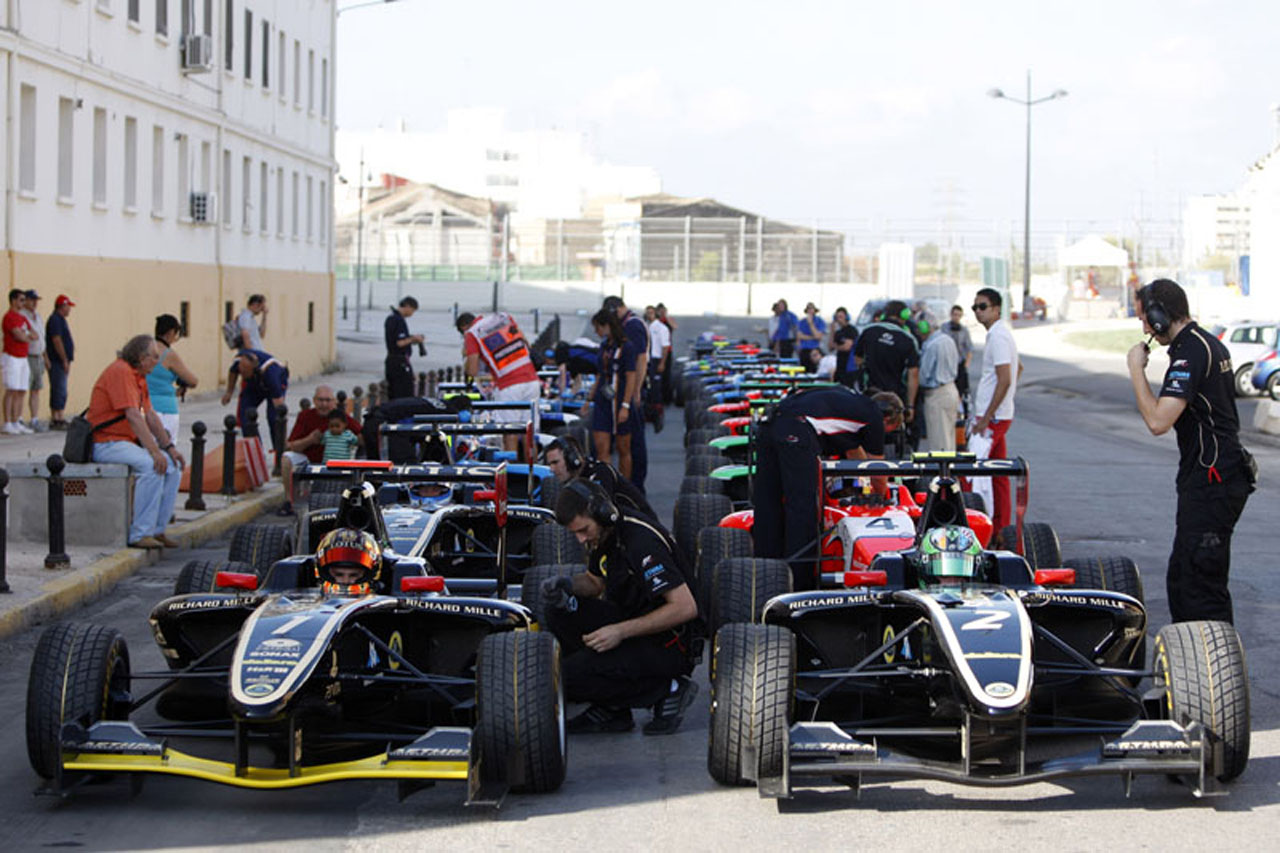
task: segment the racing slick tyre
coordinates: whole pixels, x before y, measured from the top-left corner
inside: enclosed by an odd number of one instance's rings
[[[50,780],[56,776],[61,758],[61,729],[64,723],[77,723],[86,727],[99,720],[126,720],[131,702],[129,654],[124,636],[116,629],[81,623],[60,623],[49,627],[41,634],[31,664],[27,689],[26,722],[27,751],[31,767],[40,776]]]
[[[1247,765],[1250,747],[1250,702],[1247,670],[1244,651],[1238,634],[1231,624],[1215,621],[1177,622],[1166,626],[1157,633],[1154,657],[1154,686],[1164,692],[1162,711],[1170,719],[1184,725],[1194,721],[1200,722],[1222,740],[1223,762],[1216,779],[1225,782],[1238,777]]]
[[[546,580],[553,577],[568,577],[585,571],[583,564],[562,563],[547,565],[533,565],[524,572],[521,584],[521,603],[533,613],[536,621],[541,625],[545,625],[547,608],[541,589],[541,584]]]
[[[538,493],[537,506],[554,510],[557,501],[561,491],[561,485],[559,480],[554,476],[541,478],[538,488]]]
[[[697,535],[705,527],[718,525],[720,520],[732,512],[732,504],[729,498],[722,494],[706,494],[686,493],[678,496],[675,504],[672,530],[677,544],[687,558],[696,555]]]
[[[685,447],[701,444],[708,444],[712,439],[730,434],[728,429],[718,425],[714,427],[700,428],[691,430],[685,434]]]
[[[504,774],[513,791],[538,793],[556,790],[564,780],[567,760],[564,700],[561,681],[559,644],[551,633],[536,631],[508,631],[486,636],[479,646],[476,667],[476,724],[473,741],[482,774]]]
[[[780,776],[784,771],[793,705],[796,649],[794,635],[786,629],[771,625],[730,624],[723,627],[715,634],[708,757],[708,770],[713,779],[724,785],[748,785],[762,777]],[[744,757],[754,752],[758,759],[755,767],[745,766]]]
[[[292,533],[288,528],[280,525],[254,524],[245,524],[234,531],[228,553],[228,561],[248,563],[258,575],[264,574],[276,561],[292,555],[294,546]]]
[[[1234,375],[1234,387],[1236,396],[1241,397],[1253,396],[1254,392],[1252,381],[1253,363],[1247,363],[1237,368]]]
[[[337,508],[340,504],[343,493],[351,484],[344,480],[312,480],[310,484],[310,490],[307,506],[308,511]]]
[[[984,498],[981,494],[973,492],[962,492],[962,499],[966,509],[973,509],[986,514],[987,510]]]
[[[687,456],[685,463],[685,476],[707,476],[718,467],[728,464],[728,459],[717,452],[716,454],[702,453]]]
[[[550,564],[571,564],[584,565],[585,556],[581,545],[570,531],[553,521],[547,521],[533,528],[531,546],[531,559],[533,565]]]
[[[720,480],[708,476],[688,475],[683,478],[678,494],[724,494],[724,483]]]
[[[727,462],[728,458],[720,449],[705,443],[693,444],[686,447],[685,452],[686,459],[698,456],[710,456],[721,460],[721,464]]]
[[[181,570],[175,582],[173,595],[212,592],[217,590],[215,580],[218,572],[228,572],[257,574],[253,566],[240,562],[193,560],[187,562]]]
[[[1046,523],[1025,522],[1023,532],[1025,551],[1024,556],[1032,569],[1061,567],[1062,563],[1061,551],[1058,537],[1052,526]],[[1016,551],[1016,525],[1008,525],[1000,530],[999,541],[1004,549]]]
[[[1081,589],[1109,590],[1122,593],[1137,599],[1140,603],[1144,602],[1144,592],[1139,570],[1134,561],[1127,557],[1119,556],[1085,557],[1081,556],[1063,556],[1062,567],[1074,569],[1076,574],[1075,587]]]
[[[722,560],[715,567],[711,599],[711,627],[713,631],[732,623],[759,623],[764,604],[773,597],[792,592],[792,576],[789,564],[783,560],[760,558],[731,558]]]
[[[701,614],[709,615],[715,568],[723,560],[729,558],[750,558],[753,554],[753,542],[750,531],[739,528],[711,526],[702,529],[697,535],[694,557],[695,590]]]

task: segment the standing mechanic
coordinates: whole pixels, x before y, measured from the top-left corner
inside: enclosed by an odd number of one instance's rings
[[[568,484],[556,504],[556,521],[570,530],[589,552],[585,573],[546,579],[541,589],[547,608],[547,625],[561,643],[564,692],[568,701],[591,702],[591,707],[567,723],[569,733],[626,732],[633,727],[631,707],[653,706],[653,718],[644,728],[645,735],[674,734],[697,689],[689,676],[692,669],[689,648],[698,614],[696,602],[686,582],[684,568],[669,534],[654,520],[617,508],[597,484],[575,479]]]
[[[1180,455],[1175,484],[1177,496],[1176,529],[1166,579],[1172,621],[1209,620],[1233,621],[1233,608],[1228,586],[1231,535],[1256,481],[1256,467],[1251,455],[1241,446],[1230,355],[1222,343],[1191,320],[1185,291],[1173,281],[1159,278],[1138,291],[1136,305],[1144,333],[1168,348],[1169,364],[1157,399],[1152,392],[1144,372],[1150,356],[1147,343],[1138,343],[1128,352],[1127,362],[1139,412],[1152,434],[1161,435],[1174,428]]]
[[[415,396],[414,373],[410,359],[410,348],[417,344],[420,355],[425,356],[424,336],[411,334],[406,320],[417,311],[419,306],[417,300],[411,296],[405,296],[387,317],[384,323],[384,335],[386,348],[385,371],[389,400]]]
[[[621,508],[640,512],[653,519],[658,518],[644,495],[609,462],[587,457],[578,441],[571,436],[559,436],[546,447],[544,461],[558,481],[564,484],[577,477],[600,485],[611,501]]]
[[[635,374],[638,381],[631,397],[622,399],[618,405],[619,409],[628,409],[629,413],[625,421],[630,427],[632,464],[629,477],[636,487],[643,492],[647,475],[648,463],[645,422],[643,415],[643,405],[645,397],[645,382],[648,372],[650,344],[648,328],[643,319],[628,309],[619,296],[609,296],[604,300],[602,308],[614,312],[622,323],[623,330],[635,351]],[[619,423],[619,429],[623,429],[624,423]]]
[[[904,326],[911,318],[911,309],[900,300],[890,300],[882,311],[882,320],[864,329],[858,338],[854,350],[855,361],[862,374],[862,389],[868,391],[885,391],[894,393],[904,404],[904,423],[911,424],[914,420],[914,405],[919,383],[919,348],[915,337]]]
[[[456,328],[463,336],[464,371],[468,382],[475,380],[480,374],[479,363],[483,359],[494,383],[493,400],[501,402],[534,402],[540,398],[541,388],[527,342],[514,319],[504,311],[477,316],[465,311],[457,316]],[[504,423],[527,423],[532,414],[531,408],[528,412],[499,410],[494,412],[494,421]],[[509,452],[520,452],[520,436],[511,434],[503,436],[504,449]]]
[[[234,357],[228,374],[226,387],[221,399],[222,406],[228,405],[238,378],[241,385],[237,408],[237,418],[244,437],[253,437],[258,434],[256,428],[248,426],[248,411],[255,410],[262,402],[267,401],[267,417],[273,449],[278,456],[284,451],[283,447],[276,446],[277,435],[283,435],[284,424],[278,409],[285,404],[289,375],[287,366],[262,350],[243,349]]]
[[[822,481],[818,469],[818,458],[838,455],[850,459],[883,459],[885,433],[901,427],[903,412],[901,400],[892,392],[880,392],[870,397],[841,386],[811,389],[785,397],[761,424],[757,434],[757,471],[752,492],[754,511],[753,534],[756,556],[786,559],[791,562],[794,591],[810,590],[816,587],[817,538],[820,534],[820,506]],[[884,478],[874,478],[881,492],[886,491]]]

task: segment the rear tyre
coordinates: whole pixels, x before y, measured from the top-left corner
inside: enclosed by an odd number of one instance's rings
[[[728,463],[727,459],[717,452],[716,454],[700,454],[687,456],[685,464],[685,476],[708,476],[716,469]]]
[[[703,528],[718,525],[721,520],[732,512],[732,504],[729,498],[722,494],[680,494],[677,499],[674,510],[673,531],[678,546],[686,556],[696,555],[697,535]]]
[[[1129,557],[1120,556],[1085,557],[1065,556],[1061,566],[1074,569],[1076,573],[1075,587],[1082,589],[1108,590],[1123,593],[1144,603],[1144,591],[1138,567]]]
[[[708,476],[688,475],[683,478],[678,494],[724,494],[724,482]]]
[[[521,603],[532,612],[536,621],[541,625],[546,625],[547,605],[541,590],[541,584],[546,580],[553,577],[568,577],[584,571],[584,565],[563,563],[550,565],[535,565],[526,570],[523,576],[521,586]]]
[[[759,558],[731,558],[722,560],[715,566],[711,600],[711,627],[713,631],[731,623],[759,623],[765,602],[774,597],[792,592],[792,576],[790,567],[784,560]]]
[[[685,443],[686,447],[701,444],[708,444],[713,438],[730,435],[728,429],[718,425],[714,427],[702,428],[698,428],[688,431],[685,436]]]
[[[1251,363],[1247,363],[1236,369],[1234,376],[1235,394],[1239,397],[1243,397],[1252,396],[1254,392],[1252,381],[1252,374],[1254,365]]]
[[[1032,569],[1061,567],[1062,563],[1061,551],[1057,535],[1051,525],[1044,523],[1029,523],[1024,523],[1023,533],[1025,557]],[[1017,551],[1016,525],[1008,525],[1000,530],[999,541],[1004,549]]]
[[[97,721],[108,719],[126,720],[131,701],[129,654],[124,636],[115,629],[86,624],[62,623],[48,627],[41,635],[32,660],[28,682],[26,712],[27,756],[34,771],[46,779],[55,778],[61,759],[61,729],[64,723],[77,723],[86,727]]]
[[[257,574],[253,566],[245,563],[224,561],[211,561],[193,560],[186,563],[180,571],[175,583],[173,594],[178,595],[216,591],[216,576],[218,572],[229,572]]]
[[[1229,623],[1209,621],[1171,623],[1157,633],[1154,660],[1155,686],[1164,691],[1163,711],[1167,718],[1184,725],[1194,721],[1202,724],[1221,739],[1224,753],[1222,771],[1216,775],[1220,781],[1229,781],[1239,776],[1247,765],[1250,748],[1250,701],[1245,654],[1237,632]]]
[[[585,563],[585,556],[581,545],[570,531],[553,521],[547,521],[534,527],[531,542],[531,561],[533,565],[552,564],[576,564],[581,565]]]
[[[278,525],[246,524],[236,529],[233,534],[228,554],[228,561],[245,563],[253,567],[253,571],[262,576],[276,561],[292,555],[294,546],[292,532],[286,527]]]
[[[712,691],[708,756],[708,769],[714,780],[725,785],[750,785],[760,777],[781,776],[785,764],[794,697],[795,639],[791,632],[778,626],[733,624],[724,626],[715,636]],[[758,759],[755,767],[745,766],[744,756],[753,747]]]
[[[554,476],[545,477],[540,480],[537,506],[554,510],[561,491],[562,490],[560,481]]]
[[[695,592],[698,597],[700,612],[709,620],[712,592],[716,566],[723,560],[730,558],[750,558],[753,554],[753,540],[749,531],[738,528],[711,526],[702,529],[697,535],[694,559],[694,569],[696,580]]]
[[[564,702],[561,680],[559,644],[551,633],[533,631],[511,631],[486,636],[480,644],[476,666],[477,720],[473,741],[484,773],[509,775],[507,780],[513,791],[538,793],[556,790],[564,781],[567,759]]]
[[[308,511],[337,508],[340,504],[343,492],[349,487],[350,483],[344,480],[312,480],[310,484],[310,490],[307,507]]]

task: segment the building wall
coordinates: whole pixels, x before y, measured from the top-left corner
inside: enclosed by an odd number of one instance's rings
[[[140,0],[137,21],[130,20],[128,0],[60,0],[2,5],[19,10],[0,37],[0,91],[11,133],[0,136],[6,202],[2,212],[6,284],[40,291],[46,316],[59,292],[77,301],[70,321],[78,345],[69,408],[83,407],[93,379],[129,335],[151,332],[155,315],[188,309],[190,339],[178,345],[205,389],[215,388],[231,357],[219,334],[229,301],[237,313],[250,293],[266,293],[270,310],[266,348],[289,362],[295,377],[315,372],[332,357],[332,31],[335,5],[327,0]],[[183,73],[184,12],[191,7],[190,32],[212,37],[212,69]],[[212,221],[193,218],[192,193],[208,193]],[[229,10],[232,22],[229,63],[226,21]],[[246,12],[252,25],[252,42],[245,40]],[[284,33],[285,64],[281,75],[280,35]],[[299,59],[296,92],[293,62],[295,43]],[[264,74],[263,22],[269,47]],[[163,25],[157,15],[158,5],[168,10]]]

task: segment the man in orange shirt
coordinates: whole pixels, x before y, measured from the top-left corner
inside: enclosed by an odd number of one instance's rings
[[[127,341],[116,360],[105,369],[94,384],[86,417],[94,427],[93,462],[129,465],[135,476],[134,508],[128,536],[128,546],[143,548],[178,547],[178,543],[168,538],[163,532],[173,512],[185,460],[151,407],[145,375],[160,361],[157,346],[152,336],[138,335]]]

